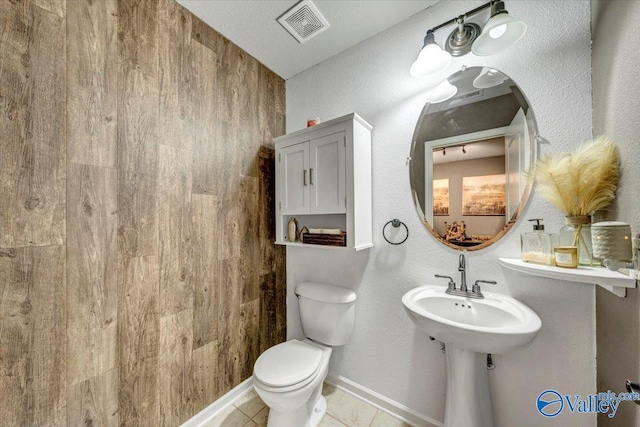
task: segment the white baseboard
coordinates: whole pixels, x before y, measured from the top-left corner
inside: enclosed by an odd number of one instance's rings
[[[366,402],[415,427],[444,427],[443,423],[419,413],[374,391],[369,389],[341,376],[328,375],[326,382],[343,390]]]
[[[183,427],[204,427],[206,423],[212,420],[224,409],[231,405],[253,387],[253,381],[252,376],[247,379],[215,401],[180,426]]]
[[[444,427],[444,424],[417,412],[374,391],[369,389],[341,376],[334,376],[330,375],[326,378],[326,382],[341,389],[370,404],[415,427]],[[250,390],[253,385],[253,379],[250,377],[231,390],[181,425],[181,427],[203,427],[217,416],[221,412]]]

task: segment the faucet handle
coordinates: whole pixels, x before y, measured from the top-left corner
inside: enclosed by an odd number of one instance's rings
[[[444,275],[436,274],[435,273],[435,277],[438,278],[444,278],[449,280],[448,284],[448,288],[447,291],[455,290],[456,289],[456,285],[452,277]]]
[[[478,298],[484,298],[483,293],[482,295],[481,289],[479,283],[493,284],[493,285],[497,284],[497,282],[492,280],[476,280],[472,288],[472,293]]]
[[[495,285],[497,284],[497,282],[492,280],[476,280],[473,286],[472,291],[475,293],[479,293],[481,294],[480,290],[480,286],[479,283],[483,283]]]
[[[476,280],[474,286],[478,286],[478,283],[483,283],[496,285],[497,283],[497,281],[489,280]]]

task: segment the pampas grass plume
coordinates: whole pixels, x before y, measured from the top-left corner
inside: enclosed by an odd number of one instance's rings
[[[573,153],[554,153],[543,156],[536,162],[535,175],[537,189],[540,195],[554,205],[568,216],[579,216],[590,215],[594,212],[606,208],[614,200],[619,177],[619,157],[617,147],[603,135],[593,140],[582,144]]]

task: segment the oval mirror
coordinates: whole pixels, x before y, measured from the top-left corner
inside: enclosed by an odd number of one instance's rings
[[[469,67],[453,74],[433,91],[419,118],[414,133],[410,156],[410,174],[411,188],[416,208],[426,227],[439,241],[455,249],[477,250],[488,246],[500,239],[512,227],[527,202],[530,191],[530,181],[525,176],[536,160],[538,131],[533,112],[523,92],[509,77],[495,69],[487,67]]]

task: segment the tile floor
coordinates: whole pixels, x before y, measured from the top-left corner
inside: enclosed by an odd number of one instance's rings
[[[336,388],[325,383],[323,393],[327,401],[327,413],[318,427],[410,427],[409,425],[342,390]],[[207,425],[207,427],[247,427],[266,426],[269,410],[253,389],[246,393],[231,406],[226,409]],[[294,426],[281,426],[285,427],[296,427]]]

